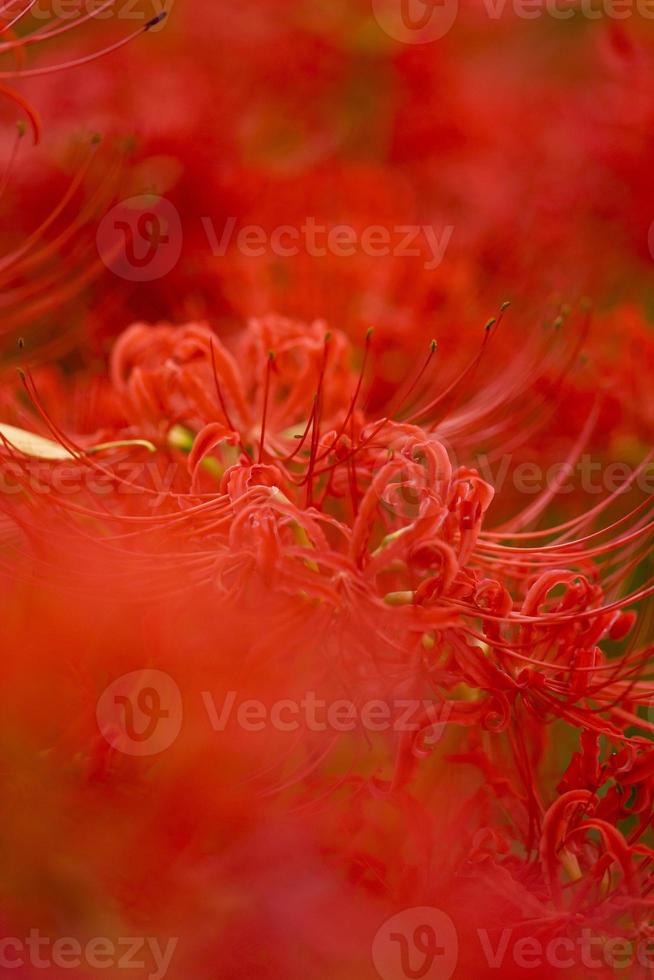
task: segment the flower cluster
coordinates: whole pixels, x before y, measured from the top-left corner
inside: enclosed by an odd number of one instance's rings
[[[364,867],[382,862],[398,895],[414,881],[416,905],[430,901],[442,886],[397,862],[372,838],[364,799],[379,808],[420,807],[428,821],[440,769],[464,771],[456,802],[468,814],[449,847],[454,889],[501,890],[523,929],[532,921],[549,935],[620,929],[631,939],[643,931],[636,895],[644,893],[652,851],[642,842],[652,818],[650,722],[642,711],[651,700],[647,645],[634,638],[635,606],[654,590],[648,581],[628,591],[629,571],[641,563],[651,542],[651,505],[647,499],[603,528],[600,520],[616,501],[609,498],[558,526],[538,531],[518,530],[542,511],[540,499],[501,530],[488,523],[494,489],[470,466],[452,463],[439,431],[462,432],[473,420],[466,389],[493,343],[498,324],[489,324],[477,356],[457,378],[439,391],[432,374],[435,346],[384,417],[369,410],[371,332],[358,359],[342,333],[277,317],[255,320],[228,346],[205,325],[131,325],[117,341],[103,388],[77,393],[74,404],[95,398],[94,431],[81,433],[81,419],[69,418],[64,432],[31,372],[21,383],[32,404],[30,429],[25,410],[3,429],[3,479],[6,546],[20,555],[17,566],[45,605],[56,604],[52,652],[69,648],[71,623],[62,631],[59,604],[82,603],[105,621],[101,652],[75,665],[93,690],[115,670],[105,647],[108,641],[122,673],[145,666],[168,669],[190,700],[206,687],[253,692],[265,703],[316,690],[326,701],[348,696],[355,705],[371,699],[394,706],[380,742],[364,751],[367,732],[304,734],[300,747],[280,732],[270,732],[263,765],[253,762],[251,738],[240,732],[220,747],[233,770],[254,781],[255,799],[304,799],[309,808],[326,796],[332,820],[357,820]],[[124,779],[147,780],[148,765],[128,775],[114,745],[87,734],[76,718],[57,751],[74,754],[79,792],[116,792]],[[564,723],[571,760],[551,782],[559,723]],[[116,655],[113,633],[147,622],[146,648],[133,636]],[[197,757],[210,769],[208,734],[193,730]],[[214,789],[197,800],[206,817],[223,802]],[[398,725],[397,705],[419,704],[406,731]],[[332,843],[332,862],[343,871],[352,858]],[[250,797],[237,785],[231,792],[242,808]],[[238,667],[227,660],[238,637]],[[230,629],[229,641],[215,635],[215,626]],[[15,643],[24,643],[22,624],[15,624]],[[478,924],[490,922],[486,900]]]

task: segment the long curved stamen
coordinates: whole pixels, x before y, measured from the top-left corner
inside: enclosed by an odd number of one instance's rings
[[[118,0],[105,0],[97,9],[73,20],[68,20],[60,27],[48,30],[49,25],[45,25],[32,33],[25,35],[10,42],[0,42],[0,54],[16,49],[23,49],[27,47],[62,35],[76,29],[81,25],[97,18],[108,9],[115,5]],[[31,0],[30,5],[19,16],[23,17],[38,0]]]
[[[88,64],[115,52],[143,34],[149,32],[167,16],[165,11],[150,20],[143,26],[116,42],[91,54],[74,59],[51,66],[17,71],[0,71],[0,80],[32,78],[69,70]]]
[[[262,418],[259,446],[258,459],[259,464],[263,461],[266,431],[267,418],[268,418],[270,386],[270,378],[273,367],[275,356],[274,352],[270,351],[267,359],[264,386]]]

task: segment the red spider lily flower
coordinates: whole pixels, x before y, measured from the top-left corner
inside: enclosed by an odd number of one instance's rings
[[[189,699],[203,682],[246,692],[271,705],[279,696],[297,705],[307,690],[328,701],[347,693],[355,706],[371,698],[391,706],[392,724],[370,744],[362,731],[304,730],[301,742],[281,731],[271,731],[263,756],[254,736],[238,730],[221,742],[220,765],[234,786],[202,794],[205,819],[231,824],[251,797],[264,800],[269,820],[286,793],[319,814],[323,846],[334,839],[330,820],[352,828],[352,849],[339,845],[315,876],[349,872],[347,895],[367,894],[360,927],[364,936],[380,901],[417,901],[444,907],[465,935],[460,906],[476,895],[475,927],[494,928],[493,901],[502,901],[503,915],[525,933],[546,936],[641,934],[640,906],[652,853],[643,838],[653,814],[648,720],[639,713],[652,700],[646,665],[652,651],[635,636],[633,608],[654,590],[650,581],[626,591],[621,581],[651,541],[651,505],[648,499],[604,529],[596,525],[611,499],[547,532],[524,530],[524,514],[502,530],[488,526],[494,492],[472,467],[453,464],[438,436],[439,421],[462,433],[473,423],[468,405],[452,409],[453,389],[423,395],[424,369],[399,397],[402,420],[370,417],[366,406],[369,335],[358,370],[344,336],[320,323],[304,325],[274,317],[253,322],[229,349],[205,326],[133,325],[115,343],[107,408],[87,435],[64,433],[28,373],[24,383],[45,428],[41,443],[28,433],[24,411],[19,429],[2,426],[4,486],[16,491],[3,499],[5,545],[20,552],[16,571],[37,585],[56,643],[40,639],[49,664],[64,640],[77,650],[87,615],[101,615],[107,631],[82,673],[93,689],[144,664],[134,619],[148,625],[146,663],[175,677]],[[62,759],[81,752],[74,777],[81,793],[101,794],[106,808],[123,780],[154,779],[160,791],[199,779],[213,752],[195,704],[186,731],[158,777],[147,760],[138,769],[93,730],[88,707],[57,745]],[[547,784],[557,720],[581,735],[581,749],[561,775],[558,796]],[[415,812],[416,838],[376,840],[374,813]],[[460,810],[456,835],[429,815],[432,795],[445,777]],[[408,854],[411,846],[436,849],[439,871],[430,885]],[[181,819],[196,847],[207,848],[208,825],[175,806],[171,818]],[[12,690],[19,690],[23,626],[12,619]],[[62,591],[82,596],[87,607],[64,625]],[[161,929],[166,917],[145,884],[147,860],[128,875],[139,878]],[[415,708],[408,730],[397,729],[399,709],[408,702]],[[106,878],[106,860],[126,861],[112,849],[99,857],[97,873]],[[265,862],[256,869],[254,890],[270,888]],[[307,922],[302,939],[318,957],[319,941]],[[403,870],[388,858],[396,846],[408,852]],[[120,881],[105,884],[120,905],[125,900]],[[279,932],[271,940],[279,958],[288,956]],[[191,744],[199,755],[197,770],[185,761]],[[249,855],[261,837],[250,821]],[[195,949],[182,915],[187,957]],[[108,653],[124,643],[118,670]],[[223,854],[230,868],[240,867],[241,856]],[[281,840],[293,824],[284,810]],[[617,656],[606,647],[617,641],[625,648]],[[314,840],[304,859],[314,867]],[[479,955],[469,967],[485,974]],[[139,463],[148,448],[153,467]],[[110,617],[123,608],[124,624]]]
[[[28,30],[31,4],[21,0],[0,10],[5,88],[38,132],[37,104],[55,135],[43,167],[25,163],[21,125],[0,184],[12,226],[0,261],[5,359],[19,361],[19,374],[6,372],[0,396],[0,598],[4,638],[0,691],[0,809],[5,843],[0,910],[0,961],[37,928],[51,945],[63,934],[119,951],[127,936],[148,936],[149,976],[278,980],[394,980],[411,975],[473,977],[615,976],[616,943],[636,957],[651,941],[654,797],[650,556],[654,509],[642,479],[650,470],[652,338],[644,313],[649,187],[650,43],[637,26],[578,31],[557,84],[548,67],[561,35],[507,12],[490,25],[482,8],[460,10],[461,24],[437,46],[402,45],[379,29],[368,2],[308,10],[296,0],[263,0],[226,9],[198,0],[166,39],[166,66],[142,45],[121,50],[133,33],[118,17],[93,55],[97,26],[89,10]],[[177,267],[148,284],[103,272],[92,232],[120,197],[155,189],[181,214],[184,241]],[[328,227],[346,221],[360,241],[372,228],[413,228],[424,255],[276,255],[248,256],[237,242],[212,252],[206,216],[274,232],[312,218]],[[126,176],[119,163],[94,181],[90,151],[65,185],[55,158],[72,120],[114,133],[128,125],[143,138]],[[595,497],[563,484],[583,457],[631,464],[618,483]],[[514,474],[524,462],[557,473],[533,493],[520,489]],[[479,314],[509,294],[519,300],[486,324]],[[432,233],[452,225],[452,242],[437,256]],[[124,978],[116,959],[97,971]],[[33,956],[19,975],[43,975]],[[590,290],[599,309],[574,299]],[[135,34],[158,26],[145,16]]]

